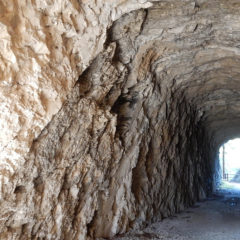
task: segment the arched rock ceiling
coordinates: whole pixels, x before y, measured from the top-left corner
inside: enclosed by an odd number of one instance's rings
[[[240,16],[240,2],[235,0],[226,1],[222,0],[210,1],[187,1],[163,1],[156,3],[149,10],[141,33],[136,40],[136,45],[143,49],[153,48],[158,55],[151,67],[151,71],[154,72],[160,81],[169,82],[174,81],[174,90],[182,90],[190,104],[194,104],[203,120],[211,136],[219,143],[239,133],[240,105]]]

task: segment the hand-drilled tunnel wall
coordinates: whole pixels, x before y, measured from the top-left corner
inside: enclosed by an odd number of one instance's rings
[[[240,44],[240,3],[234,0],[194,1],[155,1],[151,8],[128,13],[114,23],[108,30],[104,49],[79,78],[60,110],[34,141],[21,170],[13,174],[14,190],[2,189],[0,239],[94,239],[98,237],[109,237],[169,216],[211,193],[214,183],[215,160],[218,147],[226,140],[240,134],[239,122],[240,118]]]

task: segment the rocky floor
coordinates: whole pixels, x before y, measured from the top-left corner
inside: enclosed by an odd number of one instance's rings
[[[222,190],[217,192],[217,194],[203,202],[198,203],[194,206],[176,215],[153,224],[144,230],[131,232],[127,234],[113,238],[115,240],[159,239],[164,240],[215,240],[240,240],[240,192],[235,189],[231,191],[229,190]]]

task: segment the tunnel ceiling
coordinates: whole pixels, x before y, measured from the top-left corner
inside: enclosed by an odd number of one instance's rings
[[[147,10],[147,14],[141,34],[135,40],[136,48],[147,50],[152,48],[156,53],[155,59],[151,65],[151,71],[155,73],[159,81],[174,81],[174,89],[183,91],[188,102],[196,107],[211,135],[215,139],[218,144],[238,133],[240,113],[240,26],[240,5],[239,1],[173,1],[162,1],[155,3],[153,7]]]

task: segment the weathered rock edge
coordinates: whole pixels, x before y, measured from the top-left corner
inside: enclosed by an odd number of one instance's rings
[[[115,24],[109,35],[105,51],[98,56],[80,78],[61,109],[33,143],[22,172],[16,172],[11,181],[14,193],[2,188],[4,199],[1,203],[1,239],[94,239],[98,237],[109,237],[143,225],[170,215],[192,204],[210,191],[211,182],[211,170],[209,158],[210,154],[208,137],[195,106],[186,101],[184,92],[178,89],[173,79],[169,82],[159,78],[153,69],[160,53],[158,45],[144,45],[138,49],[135,42],[142,31],[146,20],[146,11],[138,11],[127,15]]]

